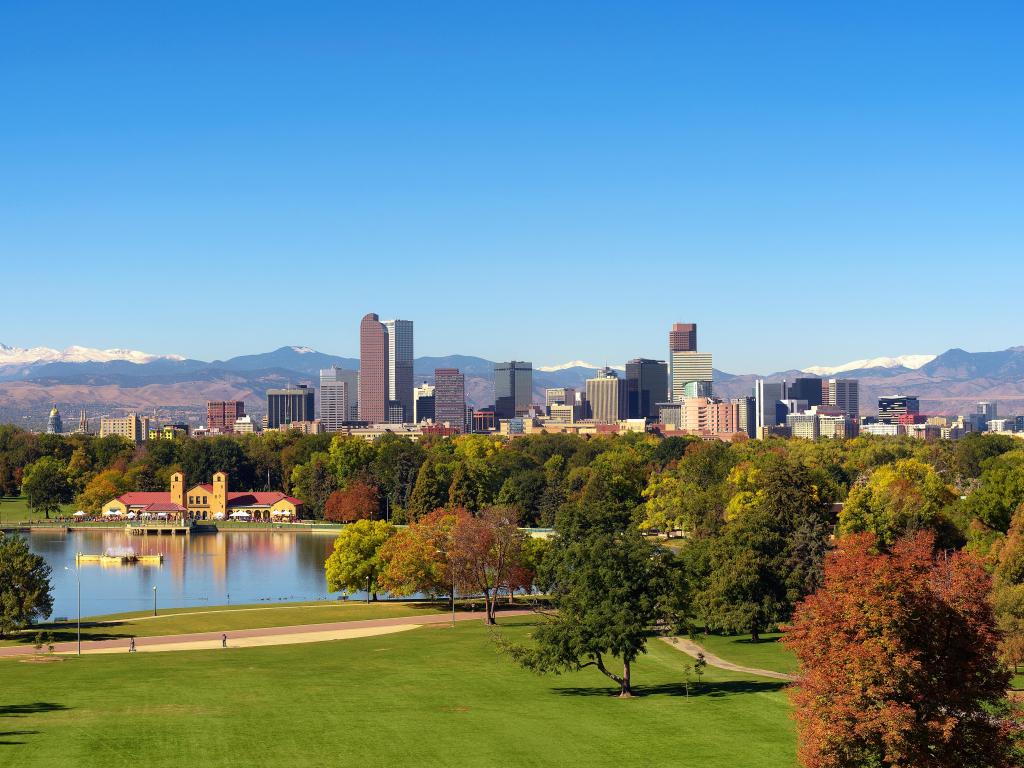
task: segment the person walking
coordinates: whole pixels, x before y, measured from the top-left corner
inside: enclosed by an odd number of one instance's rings
[[[136,653],[136,645],[134,636],[131,636],[129,644],[129,653]]]
[[[222,648],[227,648],[227,645],[228,637],[226,633],[222,634]]]

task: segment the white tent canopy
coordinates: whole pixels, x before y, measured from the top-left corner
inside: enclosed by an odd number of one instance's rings
[[[231,513],[230,517],[235,518],[246,519],[251,517],[250,513],[244,510],[241,510]]]
[[[87,516],[87,513],[81,510],[75,512],[73,516],[78,517],[82,517]]]
[[[116,516],[120,516],[120,510],[111,509],[103,512],[103,516],[109,517]]]

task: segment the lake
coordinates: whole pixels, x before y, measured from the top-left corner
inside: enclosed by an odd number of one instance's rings
[[[210,605],[335,599],[339,594],[327,592],[323,564],[332,550],[335,533],[256,531],[235,531],[187,536],[129,536],[122,530],[82,530],[72,532],[37,530],[27,535],[31,550],[43,557],[53,570],[54,617],[77,617],[77,586],[74,571],[76,553],[102,554],[108,550],[133,549],[136,554],[164,554],[162,565],[106,565],[83,563],[80,567],[82,616],[152,609],[155,586],[158,608],[200,607]]]

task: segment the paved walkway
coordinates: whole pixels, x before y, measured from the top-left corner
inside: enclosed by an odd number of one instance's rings
[[[404,631],[426,625],[442,625],[452,621],[450,612],[415,616],[278,627],[213,631],[209,632],[136,638],[136,648],[138,652],[189,650],[221,648],[222,634],[228,634],[228,648],[313,642],[355,638]],[[126,637],[109,640],[94,641],[82,639],[82,653],[127,653],[129,641]],[[31,656],[37,652],[32,645],[0,647],[0,657]],[[78,651],[76,641],[55,643],[55,654],[74,654]],[[483,612],[464,612],[455,614],[456,621],[483,621]],[[533,615],[528,609],[499,611],[499,617]]]
[[[696,658],[699,653],[703,653],[705,659],[708,664],[715,667],[735,672],[788,681],[793,681],[797,679],[797,675],[782,673],[765,669],[742,666],[727,661],[709,652],[697,643],[685,637],[673,636],[660,638],[664,641],[692,657]]]

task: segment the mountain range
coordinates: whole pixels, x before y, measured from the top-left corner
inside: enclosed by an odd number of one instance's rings
[[[285,346],[270,352],[209,361],[120,349],[108,350],[73,347],[60,351],[42,347],[21,349],[0,345],[0,420],[39,426],[52,402],[58,404],[68,420],[84,407],[94,416],[131,409],[171,411],[201,419],[208,399],[244,399],[248,410],[256,414],[264,410],[265,389],[300,383],[317,384],[319,370],[333,365],[353,369],[358,368],[358,359],[332,355],[301,346]],[[841,376],[860,379],[862,414],[872,414],[878,395],[899,393],[916,394],[921,398],[923,412],[942,414],[968,413],[979,400],[998,400],[1001,414],[1024,411],[1024,345],[994,352],[970,352],[955,348],[938,355],[905,355],[900,357],[864,359],[837,366],[816,366],[767,374],[733,374],[715,370],[715,393],[726,398],[750,394],[755,378],[786,379],[809,375]],[[493,361],[471,356],[418,357],[413,364],[416,382],[431,381],[435,367],[456,367],[466,375],[467,399],[474,407],[493,403]],[[578,360],[561,365],[535,367],[534,388],[540,402],[546,387],[567,386],[582,388],[598,367]]]

